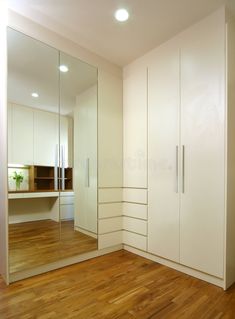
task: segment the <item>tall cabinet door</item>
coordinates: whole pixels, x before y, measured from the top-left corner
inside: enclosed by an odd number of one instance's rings
[[[123,142],[124,164],[123,171],[124,169],[123,180],[124,187],[147,188],[147,67],[139,67],[141,68],[126,69],[124,73],[123,96],[123,102],[124,106],[123,111],[123,125],[124,137]]]
[[[11,107],[12,124],[11,149],[11,159],[12,163],[16,164],[31,165],[34,163],[33,152],[34,147],[33,144],[33,135],[34,137],[33,131],[34,119],[33,110],[30,108],[15,104],[12,104]]]
[[[77,104],[74,113],[74,161],[75,163],[74,172],[75,184],[74,182],[75,202],[75,226],[90,233],[97,234],[97,86],[94,85],[77,96]]]
[[[180,236],[180,263],[218,277],[223,277],[223,258],[224,218],[225,200],[224,196],[225,166],[225,147],[224,124],[225,120],[224,89],[224,66],[225,56],[223,23],[218,24],[218,18],[212,17],[198,24],[185,33],[182,45],[181,56],[181,94],[182,98],[181,109],[181,125],[183,156],[182,161],[183,165],[182,180],[181,211]]]
[[[34,112],[34,165],[50,166],[54,166],[56,159],[56,152],[58,152],[59,142],[59,118],[58,114],[50,112],[41,111],[36,109]]]
[[[148,179],[149,189],[148,198],[149,204],[148,227],[148,251],[159,256],[175,261],[179,261],[179,178],[179,96],[179,50],[174,43],[169,43],[156,51],[153,61],[149,67],[148,117]]]

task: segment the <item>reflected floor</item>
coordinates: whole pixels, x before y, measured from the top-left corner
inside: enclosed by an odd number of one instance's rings
[[[97,249],[97,239],[94,238],[74,230],[74,221],[61,221],[61,236],[59,230],[60,228],[59,223],[51,220],[44,220],[42,221],[29,222],[9,225],[9,249],[10,273],[14,273],[46,264],[77,255],[92,251]]]

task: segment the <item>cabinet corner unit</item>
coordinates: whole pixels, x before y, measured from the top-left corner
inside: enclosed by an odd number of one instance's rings
[[[129,126],[144,129],[147,137],[138,148],[148,149],[146,167],[136,172],[133,187],[145,187],[143,172],[146,171],[148,194],[148,214],[147,243],[145,251],[146,256],[185,272],[216,284],[226,289],[235,281],[235,197],[233,193],[235,188],[235,151],[233,139],[235,135],[235,65],[234,61],[235,47],[235,24],[223,7],[209,16],[125,68],[124,73],[124,92],[126,96],[124,100],[124,128]],[[124,132],[124,162],[136,157],[136,151],[132,146],[130,136]],[[147,116],[147,122],[145,117],[136,119],[134,104],[141,100],[144,94],[148,96],[139,107]],[[126,176],[131,176],[131,168],[124,164],[127,171]],[[144,87],[140,90],[139,84],[144,82]],[[146,70],[148,75],[146,80]]]

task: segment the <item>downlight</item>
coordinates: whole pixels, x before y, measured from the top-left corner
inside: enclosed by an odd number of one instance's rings
[[[122,22],[124,22],[128,20],[129,18],[129,14],[127,10],[125,9],[118,9],[115,13],[115,17],[117,21]]]

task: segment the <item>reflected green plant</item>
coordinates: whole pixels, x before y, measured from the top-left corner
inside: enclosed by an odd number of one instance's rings
[[[17,173],[16,170],[13,174],[12,178],[13,178],[14,181],[15,179],[16,189],[16,190],[20,190],[20,186],[24,179],[23,175],[20,171],[20,173]]]

